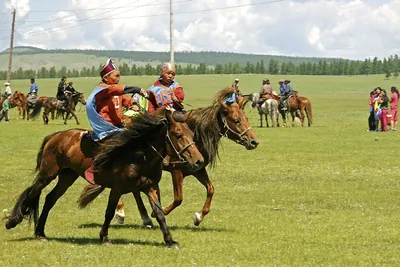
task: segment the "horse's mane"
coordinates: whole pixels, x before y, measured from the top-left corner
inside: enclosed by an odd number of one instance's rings
[[[129,162],[134,162],[144,155],[146,149],[149,141],[151,141],[155,134],[162,134],[167,128],[165,111],[160,111],[156,113],[143,113],[132,119],[132,125],[120,133],[113,136],[102,143],[98,152],[94,159],[94,164],[98,170],[105,169],[111,167],[115,164],[121,166]]]
[[[221,138],[219,122],[220,116],[223,110],[223,105],[222,107],[221,102],[223,102],[235,92],[232,88],[226,87],[215,94],[213,102],[211,106],[204,108],[200,108],[192,110],[189,115],[187,121],[191,129],[194,129],[194,140],[199,150],[205,159],[209,161],[211,167],[215,166],[215,161],[218,157],[218,149],[220,138]]]

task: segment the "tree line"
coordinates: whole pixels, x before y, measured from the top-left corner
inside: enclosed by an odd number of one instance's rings
[[[177,74],[182,75],[213,74],[264,74],[297,75],[345,75],[349,76],[358,75],[384,74],[387,79],[392,76],[396,78],[399,76],[400,61],[398,55],[393,55],[380,61],[377,57],[373,59],[368,58],[363,61],[341,60],[330,62],[323,60],[314,63],[308,62],[303,62],[297,65],[291,61],[287,62],[280,62],[274,59],[270,59],[267,65],[264,65],[264,61],[260,60],[255,64],[248,62],[244,65],[240,65],[239,63],[217,64],[213,66],[207,66],[204,62],[198,65],[186,64],[176,64]],[[47,68],[43,67],[38,70],[24,70],[20,68],[11,73],[11,79],[48,78],[58,78],[63,76],[72,77],[98,77],[102,65],[96,67],[77,69],[68,69],[64,67],[57,69],[54,67]],[[125,62],[120,67],[121,74],[125,76],[132,75],[158,75],[160,71],[161,65],[152,65],[149,63],[143,66],[138,66],[134,64],[130,66]],[[7,71],[0,71],[0,79],[4,81],[7,77]]]

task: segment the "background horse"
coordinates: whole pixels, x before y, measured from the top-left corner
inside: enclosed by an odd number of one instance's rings
[[[283,125],[286,126],[286,114],[290,112],[292,119],[292,126],[294,126],[294,122],[296,116],[300,119],[302,128],[304,126],[305,114],[306,113],[308,121],[308,126],[310,127],[312,123],[312,110],[311,101],[307,98],[299,96],[297,91],[294,91],[293,95],[287,99],[288,106],[288,109],[285,115],[281,115],[283,116]]]
[[[75,114],[75,107],[78,102],[83,103],[81,104],[86,105],[86,100],[83,93],[78,92],[69,96],[68,99],[69,102],[67,107],[65,110],[61,109],[61,106],[59,102],[55,97],[41,98],[38,99],[30,116],[31,119],[36,119],[40,114],[42,108],[44,109],[42,117],[43,117],[44,124],[48,124],[49,119],[48,117],[50,113],[53,121],[54,119],[54,114],[57,110],[57,114],[61,112],[64,119],[64,124],[68,124],[66,122],[69,115],[73,116],[75,118],[78,125],[80,124]]]
[[[279,126],[279,112],[278,110],[279,102],[272,98],[265,99],[265,100],[261,105],[257,104],[260,99],[260,97],[259,93],[254,93],[249,95],[249,99],[252,103],[252,108],[258,107],[257,108],[260,118],[260,126],[262,129],[263,125],[263,119],[262,121],[263,114],[265,114],[266,126],[267,127],[269,127],[268,118],[268,114],[271,118],[272,123],[272,127],[274,127]]]
[[[106,214],[106,220],[100,233],[102,242],[109,242],[107,236],[109,223],[113,217],[116,204],[121,194],[134,191],[139,193],[141,190],[148,195],[161,229],[164,234],[165,242],[169,245],[175,244],[168,230],[159,202],[158,182],[162,172],[162,159],[168,154],[172,158],[179,158],[196,167],[203,162],[203,158],[193,143],[193,135],[179,114],[173,114],[169,111],[165,111],[158,114],[146,114],[136,117],[132,126],[119,134],[109,138],[99,149],[99,155],[96,161],[99,167],[99,171],[95,176],[96,181],[105,187],[112,187]],[[26,217],[35,223],[35,236],[39,239],[46,239],[44,231],[47,218],[50,211],[57,201],[76,180],[80,176],[84,177],[84,172],[92,165],[92,159],[86,155],[93,153],[93,144],[91,139],[82,137],[83,129],[72,129],[54,133],[44,138],[37,157],[36,171],[39,171],[32,185],[23,191],[8,218],[6,225],[7,230],[13,228],[21,222]],[[42,212],[38,220],[39,201],[42,190],[58,176],[58,182],[51,192],[47,195]],[[142,175],[148,179],[141,179]]]
[[[166,216],[183,202],[183,181],[186,176],[192,175],[206,188],[206,200],[200,212],[195,212],[193,219],[195,225],[198,226],[203,220],[205,216],[209,213],[214,192],[214,187],[205,168],[209,165],[214,168],[218,154],[218,150],[221,138],[225,136],[230,139],[250,150],[255,149],[259,143],[255,134],[248,123],[248,119],[244,113],[244,98],[238,103],[234,103],[229,105],[225,104],[225,100],[235,92],[232,88],[226,87],[215,94],[214,100],[211,106],[204,108],[198,108],[190,111],[185,114],[187,124],[194,133],[194,140],[205,160],[200,169],[195,171],[187,169],[183,165],[173,161],[165,162],[164,169],[172,174],[172,180],[174,196],[174,201],[162,209]],[[153,227],[153,224],[148,214],[141,198],[139,194],[134,194],[144,225],[148,227]]]
[[[22,115],[22,119],[25,119],[25,95],[19,91],[15,91],[11,98],[10,99],[10,106],[11,108],[16,107],[18,108],[18,119],[21,119],[21,115]]]

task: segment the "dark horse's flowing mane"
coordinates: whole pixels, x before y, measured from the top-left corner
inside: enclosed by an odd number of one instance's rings
[[[162,110],[152,114],[146,112],[132,119],[132,125],[120,133],[108,139],[103,143],[102,143],[98,152],[94,159],[94,164],[98,170],[101,170],[115,165],[122,166],[127,163],[137,160],[144,154],[144,150],[147,148],[150,138],[154,137],[154,134],[162,134],[162,132],[166,131],[167,127],[166,111]],[[179,122],[183,122],[184,120],[183,116],[176,112],[173,115],[174,119]]]
[[[232,88],[226,87],[216,93],[214,97],[213,103],[211,106],[204,108],[200,108],[192,110],[189,115],[187,121],[191,129],[194,129],[194,140],[199,150],[205,159],[210,163],[210,167],[214,167],[218,156],[218,150],[220,138],[221,138],[219,121],[221,117],[223,111],[223,107],[220,102],[223,102],[235,92]]]

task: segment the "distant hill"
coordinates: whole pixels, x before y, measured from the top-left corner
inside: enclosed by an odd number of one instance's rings
[[[120,65],[125,62],[129,65],[145,66],[148,63],[153,66],[169,60],[170,52],[123,51],[125,50],[82,50],[74,49],[70,50],[58,49],[51,49],[47,50],[28,46],[22,46],[13,48],[13,70],[20,68],[25,70],[32,69],[36,70],[42,67],[50,68],[54,66],[57,70],[64,66],[68,69],[80,69],[84,67],[89,68],[93,66],[97,67],[110,57],[115,58]],[[200,52],[175,52],[175,62],[179,63],[183,65],[189,64],[198,65],[203,62],[208,66],[213,66],[220,64],[238,63],[243,66],[248,62],[255,64],[263,60],[266,67],[271,58],[281,63],[286,63],[291,62],[297,65],[303,62],[309,62],[313,63],[322,60],[330,62],[343,60],[336,58],[318,58],[296,57],[268,55],[245,54],[222,52],[211,52],[204,51]],[[0,53],[0,62],[8,62],[8,49]],[[7,64],[0,64],[0,71],[7,70]]]

